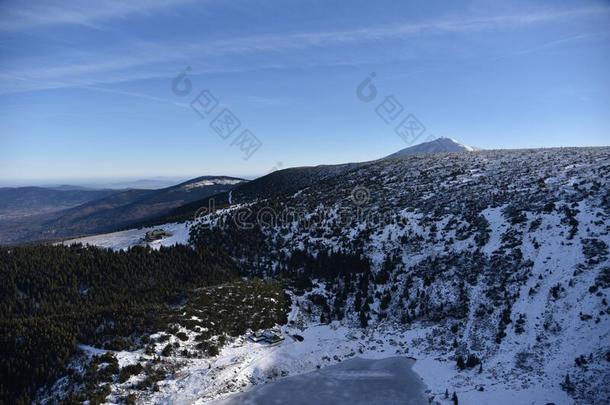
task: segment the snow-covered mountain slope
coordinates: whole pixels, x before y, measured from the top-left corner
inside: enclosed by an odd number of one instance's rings
[[[475,148],[464,145],[451,138],[441,137],[431,141],[422,143],[409,147],[403,149],[388,156],[388,158],[392,158],[416,155],[420,154],[441,153],[466,152],[470,152],[475,150]]]
[[[200,403],[287,375],[305,372],[355,356],[380,358],[406,354],[417,359],[414,368],[428,387],[428,395],[440,403],[451,403],[443,398],[445,390],[457,392],[461,403],[492,404],[596,404],[610,401],[610,308],[608,304],[610,283],[609,245],[610,241],[610,148],[586,148],[417,155],[368,163],[286,195],[235,205],[203,217],[191,227],[190,243],[221,246],[240,262],[245,273],[273,277],[279,275],[296,280],[289,323],[282,327],[286,334],[304,336],[304,342],[288,340],[274,349],[253,345],[241,337],[229,341],[216,358],[192,360],[175,355],[181,370],[161,383],[159,392],[148,399],[159,404],[181,399]],[[298,276],[318,278],[312,288]],[[131,243],[127,237],[115,247],[126,247]],[[130,392],[120,385],[116,392]]]
[[[213,206],[220,207],[233,204],[244,203],[293,193],[311,185],[345,173],[363,165],[367,163],[347,163],[349,164],[325,165],[306,167],[298,167],[278,170],[254,180],[235,185],[235,187],[228,191],[212,195],[208,198],[196,200],[178,207],[166,215],[156,219],[155,224],[161,224],[167,222],[176,222],[189,220],[198,215],[199,211],[203,207],[207,208]]]
[[[222,193],[218,193],[207,198],[190,202],[173,210],[168,214],[155,219],[154,223],[159,224],[166,222],[174,222],[192,219],[197,213],[200,208],[214,205],[218,207],[239,203],[247,203],[257,200],[281,197],[294,193],[304,188],[320,183],[327,182],[331,179],[345,174],[364,166],[369,165],[377,161],[329,165],[310,166],[289,168],[275,171],[269,174],[242,184],[236,184],[235,188]],[[385,158],[398,158],[415,155],[424,154],[475,151],[475,148],[463,145],[451,138],[439,138],[432,141],[416,145],[399,151]]]
[[[288,198],[276,198],[251,204],[231,213],[223,211],[206,217],[192,232],[193,243],[221,243],[253,273],[270,276],[305,271],[313,259],[302,259],[304,253],[316,257],[338,252],[365,257],[372,263],[370,273],[328,276],[324,319],[334,319],[353,326],[394,322],[419,331],[429,327],[424,338],[410,343],[431,358],[453,361],[474,354],[483,364],[481,376],[466,370],[452,376],[451,385],[461,391],[476,391],[478,384],[501,384],[506,391],[539,391],[563,404],[571,401],[562,395],[562,382],[570,375],[564,389],[580,403],[595,403],[610,398],[607,383],[610,377],[610,326],[608,296],[610,265],[608,261],[610,190],[607,179],[610,172],[610,148],[484,152],[417,156],[375,162],[304,189]]]

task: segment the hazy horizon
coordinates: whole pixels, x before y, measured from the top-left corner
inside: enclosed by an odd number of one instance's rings
[[[120,189],[132,187],[137,188],[162,188],[177,184],[195,178],[203,176],[224,176],[240,178],[248,180],[252,180],[266,175],[274,171],[298,166],[286,166],[280,165],[267,173],[243,174],[209,173],[196,173],[177,175],[156,174],[135,176],[113,176],[79,177],[43,178],[24,178],[18,179],[4,178],[0,178],[0,187],[26,187],[30,186],[45,187],[74,186],[89,188],[97,188]],[[534,148],[514,148],[515,149],[542,149],[565,148],[592,147],[606,147],[610,145],[604,145],[582,146],[554,146]],[[146,183],[144,182],[158,183],[158,185],[151,187],[128,186],[127,183]],[[355,163],[348,161],[338,161],[340,162],[318,163],[322,165],[329,164]],[[365,160],[367,161],[383,158],[380,156]],[[498,151],[504,149],[509,150],[513,148],[497,148]],[[319,164],[311,164],[303,166],[314,166]],[[477,145],[466,145],[477,148]],[[418,143],[411,146],[420,145]]]

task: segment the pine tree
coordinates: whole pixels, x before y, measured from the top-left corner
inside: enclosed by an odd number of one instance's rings
[[[562,388],[569,393],[574,391],[574,385],[571,381],[569,374],[566,374],[564,382],[562,384]]]
[[[458,405],[458,398],[456,392],[454,391],[452,396],[452,400],[454,405]]]
[[[360,313],[360,319],[361,327],[364,328],[368,326],[368,321],[366,313],[365,314],[364,310],[361,310]]]
[[[459,370],[464,370],[466,366],[465,363],[463,356],[459,355],[457,359],[457,366]]]

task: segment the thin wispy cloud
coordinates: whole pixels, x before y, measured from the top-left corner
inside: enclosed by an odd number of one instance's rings
[[[68,24],[95,27],[100,23],[111,19],[124,18],[139,14],[145,14],[164,9],[171,9],[194,0],[109,0],[92,2],[85,0],[70,0],[59,3],[41,0],[30,1],[4,0],[0,5],[0,31],[19,31],[41,26],[51,26]]]
[[[182,103],[174,101],[174,100],[157,97],[137,92],[112,89],[96,86],[81,86],[81,88],[97,92],[107,93],[120,95],[142,99],[152,101],[174,105],[174,106],[187,109],[191,109],[190,105],[186,103]]]
[[[393,38],[424,33],[468,32],[475,31],[512,28],[516,27],[547,23],[560,20],[571,19],[610,13],[610,7],[601,7],[601,6],[567,10],[552,10],[523,14],[486,16],[482,17],[449,18],[418,23],[397,24],[389,27],[376,27],[358,30],[295,34],[288,37],[293,39],[300,40],[304,43],[317,44],[323,44],[328,41],[345,42]]]
[[[107,83],[154,78],[173,74],[177,62],[196,64],[199,73],[240,71],[240,67],[210,65],[209,61],[219,60],[223,57],[285,52],[310,48],[322,48],[374,41],[399,40],[412,36],[468,33],[476,31],[503,30],[609,14],[610,8],[601,6],[566,10],[549,10],[523,14],[497,15],[478,17],[457,17],[421,22],[411,22],[382,27],[369,27],[351,30],[303,32],[246,36],[223,39],[162,42],[138,42],[120,46],[100,58],[95,52],[81,57],[86,62],[55,65],[49,65],[46,59],[34,69],[20,67],[0,73],[0,93],[4,93]],[[84,17],[85,21],[98,20],[110,15],[117,16],[182,3],[187,0],[155,0],[138,5],[130,2],[123,6],[113,6]]]
[[[493,60],[498,60],[524,55],[546,49],[550,48],[570,42],[586,40],[593,38],[607,37],[610,35],[610,31],[605,31],[601,32],[589,33],[584,33],[567,37],[562,38],[555,40],[546,42],[536,46],[493,58]]]
[[[488,58],[473,60],[468,59],[461,65],[456,64],[437,66],[433,68],[421,69],[384,77],[379,79],[379,81],[386,81],[390,82],[394,79],[412,77],[425,73],[457,70],[467,64],[486,62],[493,61],[498,61],[528,54],[562,45],[563,44],[578,41],[587,40],[593,38],[607,37],[610,35],[610,31],[602,31],[604,32],[590,33],[585,33],[562,38],[555,40],[542,43],[536,46],[505,54]]]
[[[0,163],[16,175],[35,177],[46,175],[61,176],[70,171],[94,177],[108,172],[132,173],[162,161],[187,173],[231,172],[267,173],[280,156],[285,165],[309,164],[336,161],[337,149],[349,154],[344,159],[354,161],[383,156],[404,145],[394,130],[410,113],[422,122],[428,134],[449,134],[467,143],[489,148],[567,145],[598,145],[607,144],[610,34],[610,4],[605,0],[562,1],[538,0],[435,2],[312,0],[99,0],[0,0]],[[235,145],[221,139],[210,124],[227,109],[266,144],[246,168]],[[214,110],[202,121],[189,104],[207,89],[219,100]],[[390,126],[379,119],[380,105],[394,95],[402,112]],[[376,73],[371,83],[377,91],[374,102],[360,103],[355,91],[372,72]],[[189,66],[190,93],[175,93],[177,75]],[[74,161],[73,156],[86,156],[82,163]]]

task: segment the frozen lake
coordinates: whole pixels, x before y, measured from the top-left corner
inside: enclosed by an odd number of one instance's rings
[[[338,364],[308,373],[285,378],[271,383],[258,386],[225,399],[211,402],[214,405],[253,405],[286,404],[296,405],[327,404],[337,405],[380,404],[422,405],[428,403],[424,394],[424,386],[417,374],[410,369],[414,361],[403,357],[393,357],[384,359],[374,360],[357,358],[346,360]]]

